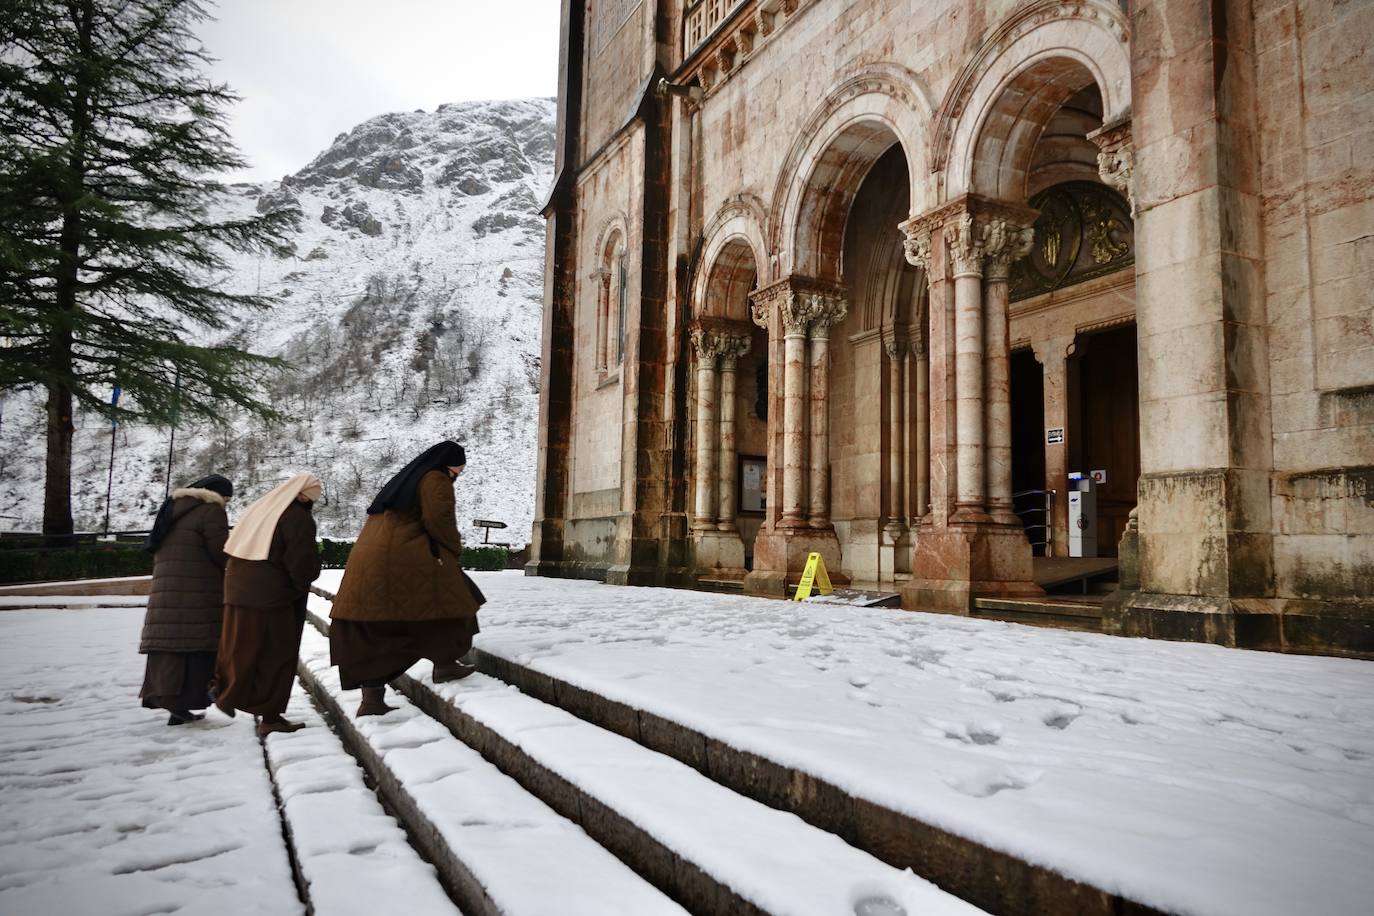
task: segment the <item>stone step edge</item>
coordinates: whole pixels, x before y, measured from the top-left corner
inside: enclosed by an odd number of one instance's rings
[[[774,808],[788,812],[895,867],[909,870],[977,907],[1000,916],[1071,913],[1081,916],[1164,916],[1159,910],[1092,886],[865,799],[853,796],[829,781],[732,746],[679,723],[586,690],[485,651],[476,650],[479,670],[584,720],[679,760],[726,788]]]
[[[287,767],[300,766],[302,762],[291,759],[289,736],[276,735],[257,738],[262,747],[299,896],[304,904],[306,916],[319,916],[337,911],[329,905],[331,896],[327,891],[317,896],[313,891],[317,882],[328,879],[328,871],[321,872],[315,860],[319,855],[302,854],[296,838],[299,828],[291,802],[302,798],[300,793],[290,797],[282,791],[280,771]],[[367,771],[332,722],[333,714],[327,714],[302,680],[299,684],[293,684],[292,701],[298,697],[303,705],[310,707],[310,716],[302,717],[307,728],[323,730],[339,743],[340,752],[358,768]],[[405,836],[415,860],[433,868],[417,845],[413,833],[387,807],[385,800],[358,775],[355,784],[326,790],[331,793],[352,792],[366,794]],[[428,877],[436,882],[444,895],[449,893],[434,869]],[[370,864],[365,857],[358,859],[358,867],[365,868]],[[415,891],[413,882],[406,888],[412,895]],[[449,897],[456,913],[458,902]],[[288,716],[296,718],[290,711],[288,706]]]
[[[1165,916],[1160,911],[1076,880],[868,800],[852,796],[829,781],[732,746],[679,723],[557,679],[478,648],[474,652],[480,672],[510,684],[535,699],[559,707],[585,721],[674,758],[730,790],[781,811],[786,811],[895,867],[910,870],[948,892],[996,916],[1074,913],[1078,916]],[[577,823],[618,858],[693,912],[698,908],[680,898],[602,838],[595,816],[609,816],[642,833],[591,798],[592,824],[584,818],[576,797],[581,792],[531,760],[526,775],[513,771],[511,755],[524,755],[405,674],[394,683],[422,710],[450,728],[452,733],[562,814]],[[312,586],[314,593],[332,602],[334,593]],[[328,624],[312,611],[311,618],[325,634]],[[745,909],[718,912],[757,912],[746,902]],[[545,794],[558,790],[558,800]]]
[[[297,847],[290,819],[287,814],[286,805],[278,780],[278,773],[268,749],[266,739],[259,735],[257,738],[260,748],[282,834],[293,882],[299,899],[303,906],[306,916],[315,916],[315,909],[310,892],[310,882],[306,874]]]
[[[1068,616],[1099,620],[1103,617],[1101,605],[1049,600],[1029,600],[982,598],[974,598],[975,613],[987,611],[1026,613],[1038,616]]]
[[[645,880],[693,914],[705,916],[769,916],[757,905],[731,890],[641,828],[619,815],[615,810],[537,762],[497,732],[465,714],[427,686],[404,673],[390,684],[406,696],[415,706],[561,816],[579,826],[593,840]],[[323,635],[328,636],[328,622],[311,610],[306,618]],[[496,911],[470,910],[461,898],[455,897],[465,915]],[[341,711],[334,707],[336,718]]]
[[[298,661],[297,672],[300,681],[317,707],[327,715],[326,720],[346,749],[365,770],[389,811],[400,824],[427,861],[435,867],[441,885],[465,916],[501,916],[502,912],[491,899],[477,878],[456,854],[401,783],[391,772],[377,752],[358,731],[354,722],[302,661]],[[327,636],[327,625],[322,627],[320,618],[310,612],[307,620]]]

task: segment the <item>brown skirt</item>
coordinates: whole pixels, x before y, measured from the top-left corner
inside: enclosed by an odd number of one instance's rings
[[[293,606],[258,608],[226,604],[215,676],[215,705],[231,716],[237,710],[268,717],[278,716],[286,709],[295,677],[305,615],[305,601]]]
[[[345,689],[380,686],[398,676],[422,658],[440,662],[451,662],[463,655],[472,647],[473,638],[479,631],[476,615],[469,617],[416,621],[380,621],[332,620],[330,624],[331,662],[339,667],[341,686]]]
[[[146,658],[145,677],[140,694],[143,708],[158,708],[170,710],[198,710],[209,706],[207,691],[215,669],[216,652],[185,652],[149,651]]]

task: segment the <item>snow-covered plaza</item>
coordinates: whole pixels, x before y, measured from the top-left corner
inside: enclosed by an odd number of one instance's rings
[[[1374,668],[1369,663],[1120,638],[900,611],[490,574],[476,574],[488,597],[476,646],[497,662],[681,726],[718,743],[840,787],[850,796],[1144,907],[1185,914],[1368,913],[1374,879]],[[140,607],[58,607],[58,597],[0,611],[0,911],[6,914],[289,913],[371,913],[403,899],[410,914],[455,912],[451,856],[495,913],[738,912],[743,902],[767,913],[971,913],[977,908],[807,822],[739,794],[686,765],[484,674],[436,687],[425,661],[413,668],[387,717],[354,721],[357,694],[340,692],[323,635],[308,625],[292,718],[305,718],[308,729],[258,743],[245,716],[173,728],[138,704]],[[613,814],[621,832],[687,863],[724,897],[703,902],[593,828],[592,804]],[[506,773],[512,753],[513,747],[550,782],[571,787],[583,801],[575,824],[553,790],[542,801]],[[371,792],[374,781],[430,861],[428,865]],[[317,585],[332,592],[340,574],[328,571]],[[475,750],[457,738],[490,733]],[[329,601],[317,596],[311,610],[326,618]],[[351,751],[371,767],[367,785]]]

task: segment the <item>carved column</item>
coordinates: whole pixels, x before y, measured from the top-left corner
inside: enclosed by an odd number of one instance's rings
[[[985,513],[985,440],[983,427],[984,373],[984,337],[982,291],[982,277],[985,252],[983,237],[971,214],[966,212],[957,218],[955,230],[949,240],[954,276],[956,464],[957,472],[955,516],[978,521]]]
[[[715,474],[716,470],[715,449],[719,438],[716,417],[716,361],[721,349],[718,335],[709,330],[698,327],[692,330],[692,342],[697,362],[697,384],[695,400],[697,423],[696,474],[696,494],[693,528],[696,532],[715,529]]]
[[[830,528],[831,524],[829,516],[830,502],[829,475],[829,411],[828,346],[830,328],[847,316],[847,303],[842,297],[820,293],[804,293],[812,320],[810,328],[811,351],[810,358],[810,417],[811,425],[810,450],[809,525],[814,528]]]
[[[783,296],[779,304],[779,313],[784,333],[784,405],[783,428],[783,505],[779,526],[786,528],[804,527],[805,523],[804,489],[806,464],[804,432],[806,404],[806,343],[811,314],[803,296],[789,290]]]
[[[914,475],[915,505],[915,521],[924,518],[930,511],[930,387],[929,331],[925,326],[919,326],[912,338],[912,352],[915,358],[915,471]],[[919,268],[928,291],[931,283],[931,255],[932,239],[930,231],[909,222],[901,226],[905,236],[904,251],[908,263]],[[928,320],[935,321],[937,317],[931,312]]]
[[[994,520],[1009,525],[1020,525],[1012,500],[1012,461],[1009,346],[1008,283],[1011,265],[1029,252],[1033,241],[1033,228],[1013,224],[1004,219],[996,218],[989,222],[985,236],[985,245],[987,257],[984,308],[986,371],[987,507]]]
[[[718,529],[727,532],[737,532],[737,442],[735,389],[737,361],[751,348],[749,336],[731,335],[724,338],[720,360],[720,434],[718,514]]]
[[[895,542],[902,536],[904,511],[903,461],[906,432],[904,420],[903,364],[909,351],[904,342],[897,339],[894,334],[883,341],[889,364],[889,415],[890,441],[888,469],[889,485],[887,516],[884,533],[890,542]]]
[[[913,345],[912,352],[915,364],[915,393],[914,398],[915,430],[914,434],[915,468],[914,482],[915,502],[915,519],[919,520],[929,512],[930,500],[929,357],[923,334]]]
[[[593,275],[593,280],[598,283],[598,301],[596,327],[596,369],[603,374],[607,370],[608,362],[607,346],[609,314],[609,299],[612,274],[609,270],[603,268],[596,271]]]

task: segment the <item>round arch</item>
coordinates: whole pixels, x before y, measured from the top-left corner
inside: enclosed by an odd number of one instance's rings
[[[868,67],[839,85],[813,114],[788,152],[775,186],[768,237],[773,255],[770,280],[796,274],[834,281],[840,274],[839,254],[848,206],[869,168],[896,143],[902,145],[910,179],[910,211],[920,213],[934,204],[930,178],[928,127],[934,109],[928,92],[916,73],[891,63]]]
[[[1018,203],[1025,199],[1027,166],[1041,128],[1061,105],[1090,82],[1096,84],[1102,97],[1104,125],[1120,123],[1130,119],[1130,65],[1126,22],[1117,8],[1092,0],[1077,6],[1039,0],[1020,9],[986,42],[957,79],[941,110],[937,132],[937,166],[943,166],[943,200],[953,200],[969,192]]]
[[[763,231],[765,213],[760,201],[752,195],[739,195],[729,201],[718,211],[704,232],[704,243],[698,269],[692,283],[693,316],[699,317],[705,315],[749,321],[747,297],[756,275],[762,281],[768,260]]]

